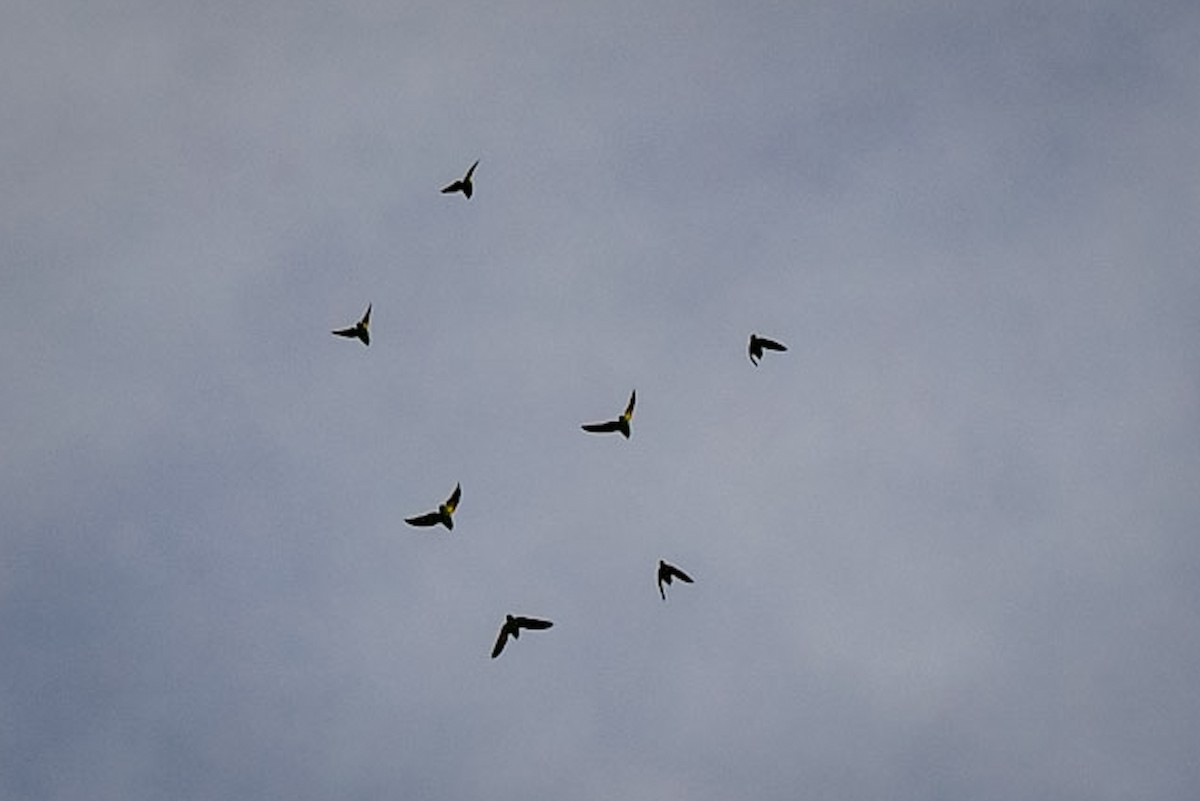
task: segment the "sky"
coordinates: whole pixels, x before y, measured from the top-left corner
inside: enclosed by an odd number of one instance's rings
[[[0,7],[0,525],[0,798],[22,801],[206,799],[759,799],[1196,799],[1200,788],[1200,195],[1200,7],[1193,2],[871,0],[815,2],[185,2],[14,0]],[[434,509],[462,482],[454,530],[410,528],[403,519]],[[553,620],[489,657],[507,612]],[[616,417],[637,388],[631,438],[585,434],[579,425]],[[329,334],[355,321],[372,303],[371,346]],[[751,331],[788,344],[755,367],[746,355]],[[473,198],[439,193],[478,158]],[[659,558],[696,578],[657,594]]]

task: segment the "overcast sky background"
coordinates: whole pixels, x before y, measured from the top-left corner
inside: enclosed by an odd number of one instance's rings
[[[1180,2],[600,2],[9,2],[0,11],[0,797],[7,799],[701,799],[1197,799],[1200,787],[1200,5]],[[488,654],[506,612],[550,617],[555,628],[523,636],[493,662]],[[402,518],[434,509],[459,481],[464,489],[454,531],[408,528]],[[614,417],[637,387],[632,439],[584,435],[579,424]],[[660,601],[653,577],[660,557],[697,578]],[[371,347],[330,336],[374,304]],[[751,330],[788,343],[755,369],[745,352]],[[474,199],[438,194],[477,158]]]

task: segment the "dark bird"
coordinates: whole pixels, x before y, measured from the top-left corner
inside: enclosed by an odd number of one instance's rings
[[[629,401],[625,410],[618,419],[599,423],[583,424],[582,429],[588,432],[599,433],[619,432],[626,438],[630,438],[630,424],[636,400],[636,388],[631,394]]]
[[[457,484],[451,495],[444,503],[440,504],[438,510],[415,517],[407,518],[405,522],[413,526],[426,527],[433,526],[440,523],[450,530],[454,527],[452,516],[458,505],[461,495],[461,484]]]
[[[491,654],[491,658],[496,658],[503,650],[510,636],[518,640],[520,629],[546,629],[553,625],[552,621],[508,614],[504,623],[501,628]]]
[[[441,190],[442,193],[452,193],[461,191],[468,199],[472,196],[473,190],[472,175],[479,163],[477,159],[474,164],[470,167],[463,178],[448,185]]]
[[[364,345],[369,346],[370,342],[369,326],[371,314],[371,304],[369,304],[367,309],[362,318],[353,326],[346,328],[332,331],[331,334],[349,338],[357,338],[362,341]]]
[[[757,366],[758,360],[762,358],[765,350],[769,350],[782,352],[787,350],[786,346],[776,341],[764,337],[760,337],[756,334],[752,333],[750,337],[749,346],[749,356],[751,361]]]
[[[677,567],[660,560],[657,575],[658,587],[663,600],[667,600],[664,585],[670,585],[675,578],[685,583],[693,583],[693,579]]]

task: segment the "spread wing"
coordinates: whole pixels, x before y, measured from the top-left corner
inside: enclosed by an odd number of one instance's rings
[[[358,338],[358,330],[356,326],[347,328],[331,331],[332,334],[344,337],[353,338]]]
[[[782,352],[787,350],[787,347],[781,343],[770,339],[759,337],[758,341],[761,347],[769,350]]]
[[[496,658],[503,650],[508,640],[510,631],[507,621],[501,628],[491,654],[491,658]]]
[[[452,193],[462,191],[464,187],[464,183],[460,180],[457,180],[441,189],[441,193]]]
[[[583,424],[582,429],[589,432],[598,433],[606,433],[620,431],[620,421],[607,421],[601,423]]]
[[[431,512],[411,518],[404,519],[406,523],[413,526],[424,527],[433,526],[441,522],[441,515],[437,512]]]
[[[632,392],[626,408],[622,416],[623,419],[627,421],[632,417],[636,401],[636,389],[632,391]]]
[[[369,304],[368,307],[360,321],[360,325],[364,327],[369,326],[372,308],[372,304]]]
[[[686,583],[693,583],[693,579],[677,567],[668,564],[664,566],[669,575]]]
[[[461,485],[457,483],[455,489],[447,501],[445,505],[448,513],[453,513],[457,507],[461,497]]]
[[[470,181],[476,168],[479,164],[479,160],[476,160],[467,171],[463,180],[466,182]]]
[[[552,621],[541,619],[519,616],[515,616],[513,620],[514,624],[519,628],[534,629],[546,629],[553,625]]]

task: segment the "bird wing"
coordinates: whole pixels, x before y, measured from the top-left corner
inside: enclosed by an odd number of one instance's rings
[[[352,338],[358,338],[358,331],[357,326],[346,328],[332,331],[331,333],[335,335]]]
[[[475,170],[479,163],[479,160],[476,160],[471,166],[468,170],[465,175],[464,181],[470,181]]]
[[[552,621],[541,619],[519,616],[514,616],[514,625],[519,628],[534,629],[546,629],[553,625]]]
[[[430,512],[425,514],[405,519],[405,522],[412,526],[427,527],[435,525],[441,522],[441,515],[437,512]]]
[[[620,421],[607,421],[601,423],[583,424],[582,429],[589,432],[598,433],[606,433],[620,431]]]
[[[786,351],[787,347],[781,343],[767,338],[759,338],[759,343],[762,348],[775,351]]]
[[[358,337],[362,341],[364,345],[369,346],[370,342],[370,337],[369,330],[364,326],[359,329],[358,333]]]
[[[443,188],[442,187],[441,193],[451,193],[461,191],[464,185],[461,180],[456,180]]]
[[[496,658],[503,650],[507,642],[509,635],[509,626],[507,621],[501,628],[491,654],[491,658]]]
[[[693,579],[677,567],[667,564],[666,569],[670,575],[686,583],[693,583]]]
[[[632,392],[626,408],[621,418],[627,421],[631,419],[634,409],[636,401],[636,389],[632,391]]]
[[[461,497],[461,485],[456,483],[456,487],[446,502],[445,506],[448,513],[453,513],[456,509]]]

